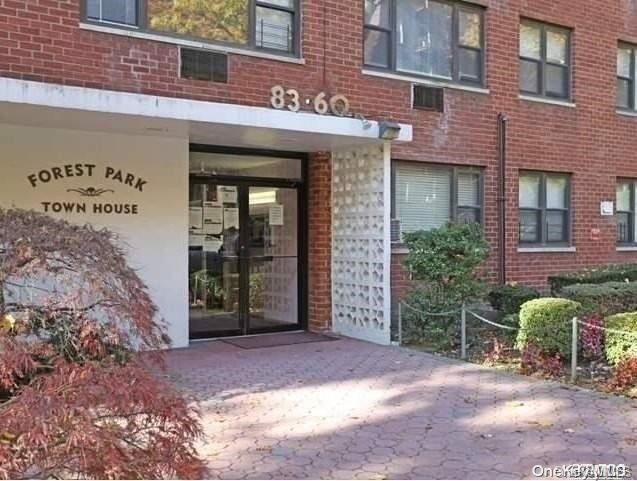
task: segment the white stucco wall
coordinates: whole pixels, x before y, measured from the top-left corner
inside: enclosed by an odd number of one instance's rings
[[[79,212],[51,214],[79,224],[90,223],[96,226],[106,227],[118,233],[126,244],[131,266],[138,269],[160,311],[160,315],[166,320],[174,347],[188,346],[188,139],[150,136],[137,136],[88,131],[79,131],[0,124],[0,205],[4,207],[14,206],[44,212],[43,202],[82,203],[86,205],[86,213]],[[76,164],[95,164],[91,177],[66,177],[44,183],[37,176],[38,170]],[[118,204],[136,204],[139,211],[138,215],[124,214],[94,214],[92,204]],[[106,167],[122,171],[122,180],[126,180],[127,172],[136,177],[132,187],[112,178],[105,178]],[[84,197],[67,189],[85,189],[89,187],[112,189],[98,197]],[[134,187],[139,177],[146,181],[141,192]],[[28,180],[30,174],[36,174],[36,187]]]

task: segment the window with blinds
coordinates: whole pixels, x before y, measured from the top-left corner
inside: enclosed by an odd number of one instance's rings
[[[562,245],[567,245],[570,241],[570,176],[566,174],[525,171],[521,171],[519,178],[519,244]]]
[[[436,165],[413,162],[393,162],[393,219],[400,236],[394,236],[393,241],[401,241],[403,233],[439,228],[451,220],[471,222],[481,222],[482,188],[482,172],[478,169]]]

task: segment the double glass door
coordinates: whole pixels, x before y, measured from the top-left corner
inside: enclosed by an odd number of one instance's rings
[[[243,181],[214,180],[214,178],[191,178],[190,190],[189,271],[190,338],[205,338],[295,329],[300,328],[299,317],[299,189],[293,185],[277,186],[275,182],[267,182],[256,185]]]

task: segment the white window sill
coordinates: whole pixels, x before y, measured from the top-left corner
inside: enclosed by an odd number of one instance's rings
[[[637,252],[637,246],[617,246],[616,249],[617,252]]]
[[[571,246],[569,247],[518,247],[517,250],[518,253],[572,253],[576,252],[576,247]]]
[[[488,94],[490,93],[489,89],[477,87],[473,87],[465,85],[442,81],[438,81],[429,79],[424,79],[416,76],[412,76],[393,72],[385,72],[367,69],[363,69],[361,74],[382,78],[402,81],[435,87],[440,87],[482,94]]]
[[[391,254],[402,255],[410,254],[409,253],[409,249],[405,246],[401,244],[392,244],[391,250]]]
[[[517,97],[521,100],[540,103],[559,106],[571,108],[576,108],[576,104],[572,102],[565,101],[543,97],[538,97],[526,95],[521,95],[521,94]]]
[[[637,117],[637,111],[630,111],[618,109],[617,111],[616,109],[616,114],[623,116],[630,117]]]
[[[115,26],[80,22],[79,29],[122,36],[132,38],[142,39],[206,50],[229,54],[235,54],[282,62],[304,65],[305,59],[251,50],[238,47],[223,46],[209,43],[190,40],[171,37],[169,36],[130,29],[126,29]]]

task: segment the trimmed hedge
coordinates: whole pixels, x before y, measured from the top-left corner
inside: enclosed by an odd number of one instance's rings
[[[630,312],[613,315],[607,318],[605,328],[610,329],[629,332],[633,334],[624,334],[607,331],[605,333],[605,352],[607,360],[612,364],[616,365],[628,357],[637,356],[637,312]]]
[[[597,314],[604,317],[619,313],[623,313],[637,311],[637,283],[617,282],[609,282],[601,284],[577,284],[564,287],[561,291],[561,297],[570,299],[581,303],[582,307],[582,314]]]
[[[571,349],[572,319],[578,315],[581,305],[577,302],[568,299],[556,298],[542,298],[529,301],[522,305],[520,312],[520,329],[517,336],[516,344],[517,348],[522,350],[529,345],[537,346],[544,352],[548,354],[558,353],[563,357],[570,357]]]
[[[520,284],[507,284],[495,287],[487,296],[491,305],[495,310],[499,311],[505,315],[518,314],[522,305],[529,300],[540,298],[540,294],[538,290],[532,287]]]
[[[611,265],[599,268],[564,274],[549,277],[548,281],[553,295],[561,294],[561,291],[564,287],[575,284],[598,284],[610,282],[616,282],[637,281],[637,264],[621,264],[617,265]]]

